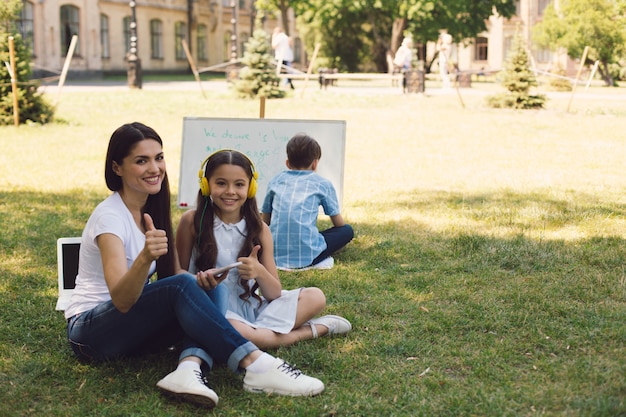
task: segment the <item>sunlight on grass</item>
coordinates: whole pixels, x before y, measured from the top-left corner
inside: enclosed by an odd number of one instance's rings
[[[574,240],[591,236],[610,236],[615,234],[626,222],[611,205],[610,198],[606,200],[607,207],[603,207],[598,199],[605,199],[607,195],[593,196],[585,196],[568,191],[557,195],[552,190],[546,190],[546,195],[539,189],[527,195],[509,191],[484,192],[472,197],[470,193],[416,192],[406,195],[400,194],[394,202],[364,202],[356,204],[350,209],[350,218],[382,223],[397,221],[415,222],[434,232],[472,231],[474,233],[498,236],[510,236],[522,233],[533,239]]]
[[[364,347],[362,343],[358,340],[352,340],[348,342],[343,344],[342,345],[339,349],[340,352],[344,353],[348,353],[362,352]]]
[[[356,239],[336,255],[333,270],[280,273],[284,288],[321,287],[328,298],[325,313],[348,317],[354,330],[345,337],[319,338],[272,352],[324,380],[327,390],[315,399],[251,395],[241,390],[241,377],[218,365],[208,377],[221,400],[215,415],[396,416],[526,415],[611,417],[626,414],[624,341],[626,337],[626,178],[624,174],[626,113],[625,89],[591,88],[575,98],[572,113],[565,113],[570,94],[552,94],[545,111],[498,111],[485,107],[483,94],[499,87],[490,83],[463,90],[464,109],[456,94],[442,95],[431,87],[425,95],[361,94],[359,84],[345,84],[326,90],[309,89],[303,99],[299,94],[266,103],[267,119],[347,120],[343,214],[355,229]],[[256,100],[235,100],[229,94],[212,92],[207,100],[197,91],[64,92],[57,116],[62,122],[46,126],[0,127],[0,321],[4,326],[0,336],[0,415],[124,415],[177,416],[196,415],[200,410],[188,404],[171,402],[161,397],[153,385],[174,367],[178,352],[161,352],[147,358],[94,365],[77,363],[65,341],[65,321],[54,308],[57,293],[56,238],[79,235],[93,208],[109,193],[103,181],[104,157],[110,133],[121,124],[136,120],[152,125],[162,136],[173,196],[178,188],[183,116],[258,118],[259,104]],[[183,210],[173,209],[175,225]],[[320,227],[330,227],[328,218],[321,218]]]
[[[406,288],[404,288],[400,293],[400,295],[406,299],[414,302],[419,303],[432,300],[434,298],[432,292],[428,293],[424,293],[412,291]]]

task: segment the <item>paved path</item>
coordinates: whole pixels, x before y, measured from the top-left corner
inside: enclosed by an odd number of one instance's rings
[[[383,83],[374,83],[364,82],[360,83],[340,81],[337,86],[330,86],[323,90],[325,94],[351,94],[363,96],[384,95],[402,95],[402,88],[397,86],[388,86]],[[73,80],[68,82],[61,88],[61,92],[76,91],[129,91],[129,87],[126,81],[111,81]],[[196,81],[161,81],[157,82],[143,82],[142,90],[151,91],[199,91],[200,87]],[[227,81],[218,80],[212,81],[202,81],[202,89],[207,92],[211,91],[227,93],[231,86]],[[40,87],[40,91],[55,95],[59,90],[58,83],[51,83]],[[446,94],[456,94],[455,90],[444,91],[439,88],[427,88],[426,95],[430,96]],[[460,90],[462,95],[483,95],[489,93],[483,90],[470,88]],[[308,81],[307,91],[316,91],[320,89],[316,78]],[[295,93],[298,94],[305,85],[303,80],[293,80],[296,87]]]
[[[365,82],[361,83],[346,83],[327,87],[324,92],[330,94],[379,95],[402,95],[401,87],[387,86],[379,83],[373,84]],[[62,88],[62,92],[69,91],[128,91],[129,87],[126,81],[78,80],[68,80]],[[143,83],[142,89],[148,91],[199,91],[200,87],[194,79],[189,81],[152,81]],[[626,91],[622,88],[618,91],[611,89],[607,89],[606,93],[595,90],[585,90],[584,85],[579,85],[576,94],[576,98],[589,98],[626,101]],[[202,89],[207,92],[211,91],[227,93],[231,85],[224,80],[214,80],[210,81],[202,81]],[[461,96],[487,95],[495,93],[494,89],[481,89],[479,84],[471,88],[460,88]],[[432,96],[448,94],[457,95],[454,89],[445,91],[440,88],[429,88],[427,82],[425,96]],[[59,89],[57,82],[41,86],[39,90],[52,94],[58,93]],[[552,92],[540,91],[550,98],[567,98],[571,97],[571,92]],[[317,79],[310,79],[307,85],[307,91],[314,91],[319,90]],[[296,95],[304,86],[304,81],[294,80]]]
[[[127,82],[123,81],[79,80],[75,81],[67,81],[61,89],[63,91],[127,91],[130,89]],[[153,91],[178,91],[199,90],[200,87],[196,81],[164,81],[162,82],[144,82],[142,86],[142,90]],[[222,91],[226,92],[228,88],[226,81],[202,81],[202,88],[206,91]],[[53,93],[59,91],[58,83],[52,83],[41,86],[39,90]]]

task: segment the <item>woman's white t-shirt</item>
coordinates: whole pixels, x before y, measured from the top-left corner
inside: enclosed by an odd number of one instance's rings
[[[82,233],[79,257],[79,265],[75,288],[68,306],[65,310],[65,317],[69,318],[79,313],[90,310],[103,302],[109,301],[111,297],[104,276],[102,261],[100,251],[95,239],[100,235],[110,233],[120,238],[124,246],[129,269],[145,245],[145,235],[137,226],[131,214],[118,192],[115,192],[97,206],[91,215]],[[156,270],[156,263],[152,262],[148,278]]]

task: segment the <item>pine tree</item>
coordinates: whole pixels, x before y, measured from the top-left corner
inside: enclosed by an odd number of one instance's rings
[[[272,63],[272,51],[268,36],[263,30],[256,30],[253,35],[246,44],[246,51],[242,59],[242,63],[246,66],[240,70],[239,78],[235,83],[235,88],[239,96],[245,98],[254,98],[258,97],[275,98],[283,98],[286,93],[280,87],[280,78],[276,74],[275,66]]]
[[[507,91],[506,92],[488,97],[488,102],[490,106],[497,108],[505,107],[519,109],[524,109],[543,108],[546,98],[542,95],[530,95],[530,89],[538,85],[535,74],[531,71],[529,63],[529,57],[526,51],[525,44],[518,30],[515,36],[512,50],[509,54],[505,63],[505,70],[501,73],[502,79],[501,83]]]
[[[0,63],[10,62],[9,36],[14,36],[14,48],[16,68],[15,78],[17,82],[17,90],[20,124],[28,122],[45,123],[52,121],[54,114],[54,107],[47,102],[42,94],[37,91],[39,84],[30,81],[31,73],[30,60],[31,54],[27,46],[23,41],[21,35],[15,30],[14,17],[19,11],[21,3],[7,2],[0,9],[0,47]],[[7,67],[3,64],[0,68],[0,125],[10,125],[14,123],[14,111],[13,94],[11,82],[11,76]]]

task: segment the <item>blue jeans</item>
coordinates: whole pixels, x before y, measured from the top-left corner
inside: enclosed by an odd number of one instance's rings
[[[220,284],[212,290],[207,291],[207,293],[215,305],[218,311],[224,316],[226,315],[229,299],[229,291],[228,287],[224,284]]]
[[[225,318],[208,295],[197,283],[193,275],[185,273],[162,279],[146,285],[139,299],[127,313],[121,313],[109,300],[92,309],[74,316],[68,319],[67,334],[70,345],[79,358],[88,361],[100,361],[126,356],[134,356],[165,349],[182,341],[182,350],[179,360],[193,355],[205,361],[209,367],[213,367],[213,358],[218,362],[227,364],[230,369],[237,372],[242,359],[258,348],[238,333]]]
[[[330,256],[335,252],[347,245],[354,237],[354,233],[353,228],[348,224],[343,225],[345,226],[333,227],[321,232],[327,244],[327,248],[317,257],[313,261],[310,265],[314,265],[322,261]]]
[[[292,62],[283,60],[282,63],[281,73],[286,73],[290,72],[291,63]],[[291,88],[294,89],[294,86],[291,79],[289,78],[287,78],[285,82],[285,84],[290,85]]]

